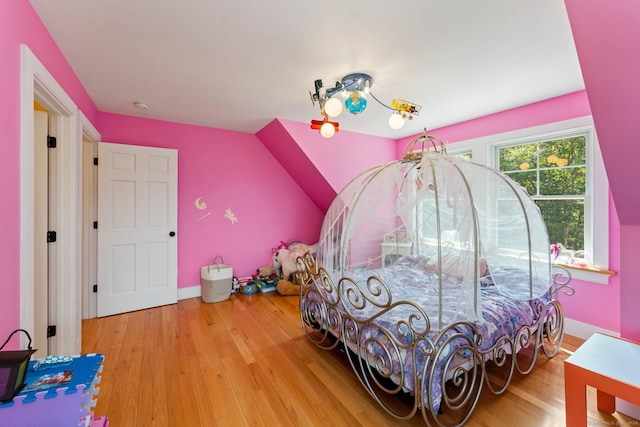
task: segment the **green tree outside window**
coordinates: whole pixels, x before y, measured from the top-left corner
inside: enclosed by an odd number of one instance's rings
[[[587,184],[586,137],[582,135],[565,138],[498,148],[499,170],[507,175],[527,190],[540,209],[548,230],[550,243],[563,245],[567,250],[575,251],[584,250],[584,233],[585,199]]]

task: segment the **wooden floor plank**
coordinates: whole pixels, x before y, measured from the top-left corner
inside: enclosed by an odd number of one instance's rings
[[[102,353],[105,358],[95,413],[108,416],[112,426],[196,427],[201,426],[375,426],[386,425],[425,426],[420,413],[408,421],[398,420],[384,411],[363,388],[342,352],[319,349],[306,336],[300,322],[297,298],[271,294],[233,295],[229,300],[213,304],[203,303],[200,298],[182,300],[177,304],[103,318],[83,321],[83,353]],[[565,423],[564,404],[563,361],[584,341],[567,335],[560,353],[554,359],[540,357],[532,373],[527,376],[516,374],[509,389],[499,397],[484,391],[468,426],[561,426]],[[589,390],[589,422],[593,425],[637,425],[636,421],[618,413],[611,415],[598,412],[595,406],[595,391]]]

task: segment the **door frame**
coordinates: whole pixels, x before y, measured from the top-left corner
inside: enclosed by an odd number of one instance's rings
[[[48,298],[36,298],[34,302],[34,329],[30,331],[33,342],[33,347],[38,350],[37,357],[43,357],[49,355],[55,348],[55,337],[51,339],[47,337],[47,327],[52,320],[56,320],[54,316],[55,307],[49,307],[49,301],[52,299],[48,288],[56,286],[49,276],[49,261],[54,253],[49,253],[50,246],[45,239],[34,238],[34,260],[39,267],[33,269],[34,279],[34,291],[36,295],[46,295]],[[34,229],[34,236],[44,236],[49,229],[49,210],[51,206],[50,201],[49,184],[54,182],[49,173],[49,158],[50,150],[47,146],[47,136],[49,136],[49,113],[43,109],[39,110],[34,107],[33,113],[34,117]]]
[[[82,135],[89,120],[84,119],[75,104],[27,46],[21,44],[20,123],[20,328],[33,331],[34,323],[34,244],[34,194],[33,109],[35,100],[55,117],[58,156],[57,165],[59,173],[55,185],[59,202],[56,208],[58,244],[55,282],[60,284],[54,302],[57,314],[57,354],[79,354],[81,350],[81,309],[82,305],[80,288],[81,266],[81,222],[77,220],[81,214],[81,186]],[[23,336],[21,346],[27,345]]]
[[[82,278],[81,286],[82,298],[82,319],[97,318],[97,294],[93,290],[93,284],[97,283],[96,267],[97,263],[97,231],[93,226],[93,221],[97,221],[97,171],[93,161],[97,154],[97,146],[101,139],[101,135],[91,124],[80,111],[82,130],[82,175],[83,179],[82,190]]]

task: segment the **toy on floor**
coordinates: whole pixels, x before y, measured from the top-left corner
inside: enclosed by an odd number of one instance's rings
[[[283,279],[278,280],[276,289],[280,295],[287,296],[295,295],[299,295],[301,286],[290,281]]]
[[[257,293],[259,290],[256,284],[252,279],[253,278],[247,278],[239,281],[240,289],[239,287],[239,292],[244,295],[251,295]]]
[[[270,266],[258,267],[255,274],[253,274],[246,285],[241,289],[241,293],[248,294],[252,294],[258,292],[266,293],[275,291],[279,279],[275,273],[275,268]]]
[[[231,294],[235,294],[235,293],[239,292],[240,288],[240,282],[238,278],[238,277],[233,276]]]
[[[281,248],[275,251],[273,255],[272,262],[276,271],[276,275],[285,280],[290,280],[293,273],[297,270],[296,263],[296,259],[303,256],[308,252],[314,254],[317,250],[317,244],[313,245],[308,245],[301,243],[290,244],[287,248]]]
[[[275,274],[277,272],[276,271],[275,267],[271,266],[263,266],[258,268],[257,272],[259,277],[269,277]]]

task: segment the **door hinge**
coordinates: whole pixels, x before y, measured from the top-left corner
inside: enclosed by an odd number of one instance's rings
[[[57,238],[57,234],[56,231],[48,231],[47,234],[47,243],[49,243],[56,242]]]
[[[57,144],[57,140],[56,137],[48,136],[47,137],[47,147],[50,148],[56,148]]]
[[[95,221],[93,223],[93,229],[98,229],[98,223],[99,222]]]
[[[95,284],[93,286],[93,292],[96,293],[98,292],[98,286],[99,285]]]
[[[93,164],[97,166],[98,164],[98,157],[94,157],[93,160]]]
[[[56,325],[51,325],[47,326],[47,338],[53,337],[56,336]]]

